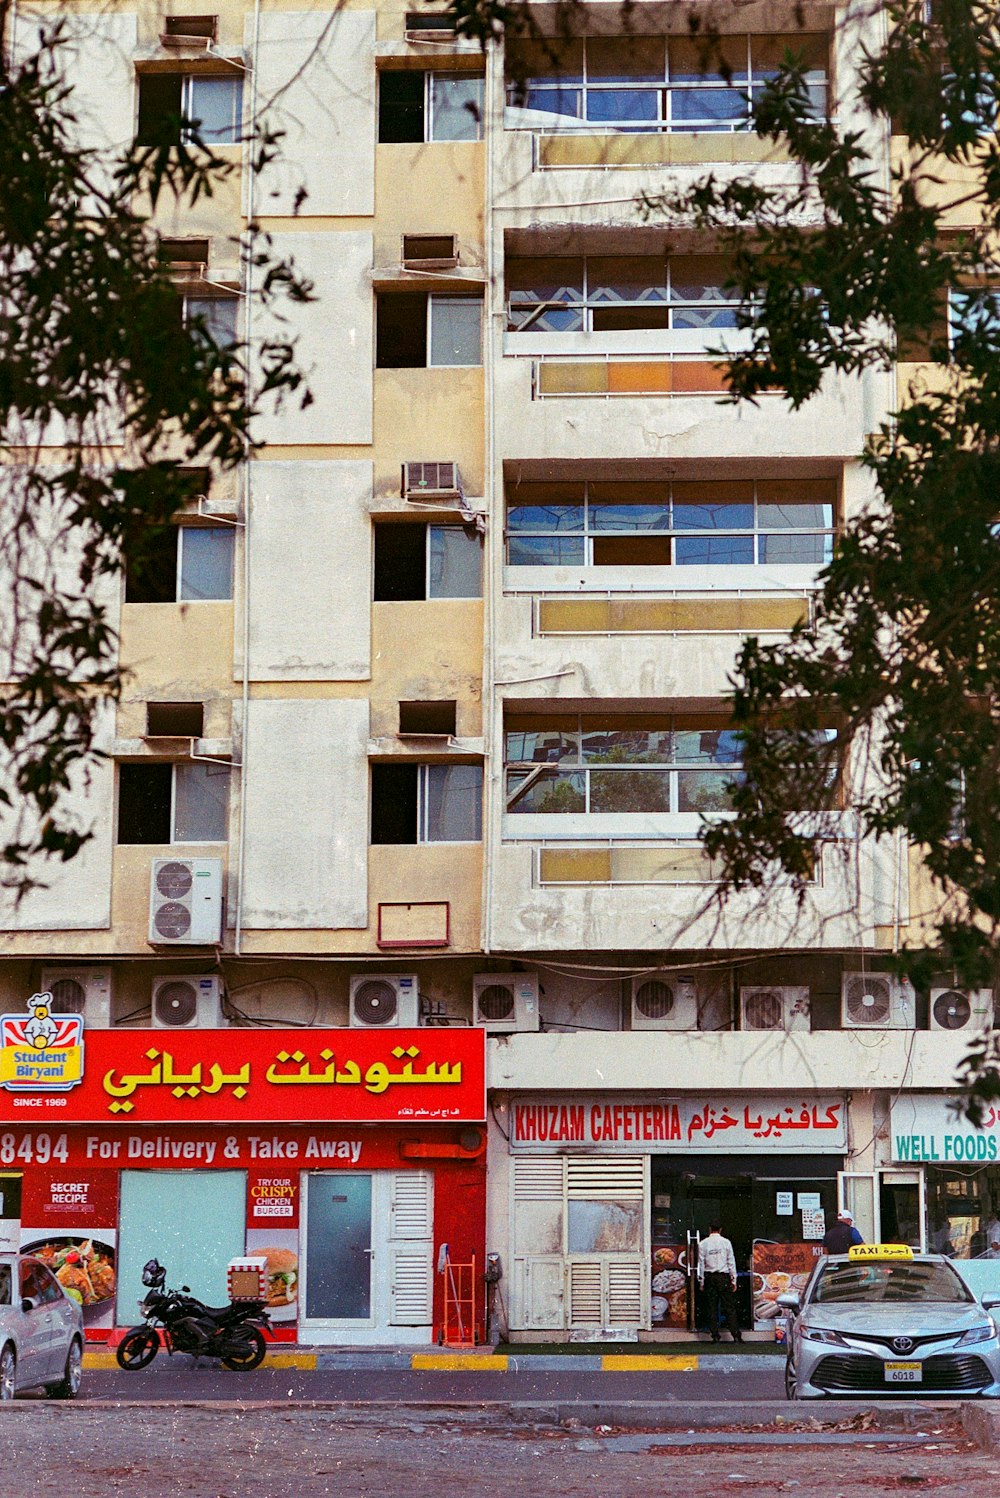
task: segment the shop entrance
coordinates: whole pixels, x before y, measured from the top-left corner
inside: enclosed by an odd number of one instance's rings
[[[772,1308],[768,1297],[811,1266],[819,1223],[834,1220],[837,1203],[837,1172],[842,1160],[836,1156],[775,1156],[763,1159],[741,1156],[681,1157],[656,1155],[651,1160],[652,1326],[694,1331],[708,1325],[696,1284],[697,1241],[717,1222],[733,1245],[737,1268],[737,1307],[741,1328],[764,1325]],[[760,1272],[765,1258],[767,1274]]]
[[[300,1340],[318,1345],[424,1342],[431,1341],[432,1303],[433,1177],[431,1171],[313,1172],[303,1174],[300,1273]]]

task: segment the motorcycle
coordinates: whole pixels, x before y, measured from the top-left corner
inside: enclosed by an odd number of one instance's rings
[[[175,1352],[218,1358],[226,1368],[236,1371],[251,1371],[261,1364],[267,1350],[262,1328],[271,1328],[263,1300],[237,1302],[218,1308],[209,1307],[191,1295],[188,1285],[176,1290],[165,1289],[166,1270],[154,1259],[147,1262],[142,1272],[142,1281],[149,1291],[139,1305],[145,1323],[129,1330],[116,1349],[116,1361],[124,1371],[137,1371],[149,1366],[163,1345],[170,1356]]]

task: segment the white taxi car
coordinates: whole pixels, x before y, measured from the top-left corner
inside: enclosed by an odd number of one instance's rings
[[[990,1313],[1000,1302],[1000,1296],[977,1299],[946,1257],[916,1253],[903,1245],[858,1245],[845,1254],[821,1258],[801,1295],[785,1294],[777,1302],[792,1319],[787,1342],[786,1392],[789,1399],[858,1395],[1000,1397],[1000,1336]]]

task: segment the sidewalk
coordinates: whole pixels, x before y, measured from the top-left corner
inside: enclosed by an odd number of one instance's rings
[[[729,1373],[741,1370],[774,1370],[781,1367],[785,1349],[769,1344],[677,1344],[668,1352],[653,1344],[612,1344],[591,1344],[586,1352],[579,1344],[517,1344],[462,1350],[443,1349],[436,1346],[418,1349],[344,1347],[302,1348],[286,1344],[272,1344],[262,1366],[273,1369],[294,1368],[306,1370],[357,1371],[527,1372],[614,1372],[651,1373],[701,1371]],[[103,1349],[84,1352],[84,1369],[109,1371],[117,1367],[114,1353]]]

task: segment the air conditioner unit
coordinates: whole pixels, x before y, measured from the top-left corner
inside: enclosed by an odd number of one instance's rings
[[[911,984],[891,974],[875,973],[845,972],[842,978],[842,1028],[912,1029],[915,1025],[915,995]]]
[[[435,500],[459,500],[464,496],[457,463],[451,462],[407,462],[403,464],[402,485],[403,499],[420,501]]]
[[[349,1023],[352,1028],[413,1028],[420,1024],[418,979],[416,975],[382,974],[354,974],[350,980],[350,998]]]
[[[459,259],[457,239],[454,235],[403,235],[401,262],[404,269],[429,273],[448,271],[457,268]]]
[[[152,1028],[173,1029],[222,1028],[225,1023],[222,1007],[220,981],[217,975],[179,975],[158,978],[152,982]]]
[[[536,973],[511,972],[513,973],[476,974],[473,979],[473,1002],[474,1024],[494,1033],[508,1033],[539,1030],[539,981]]]
[[[966,991],[949,988],[930,988],[929,1029],[941,1031],[984,1031],[993,1027],[994,1009],[993,990],[987,989]]]
[[[217,858],[153,859],[151,867],[150,907],[148,942],[152,945],[211,945],[220,942],[222,933],[222,901],[223,861]]]
[[[111,967],[56,967],[43,969],[41,976],[41,990],[52,994],[52,1011],[56,1013],[82,1015],[86,1028],[102,1029],[111,1028]]]
[[[405,24],[404,36],[407,41],[444,41],[454,39],[456,35],[454,18],[447,12],[435,14],[409,11],[405,13]]]
[[[741,1028],[746,1031],[766,1032],[771,1031],[798,1032],[810,1030],[810,989],[804,986],[756,986],[740,988]]]
[[[631,981],[631,1029],[636,1030],[697,1030],[699,1026],[699,999],[697,983],[691,975],[663,972],[634,977]]]

